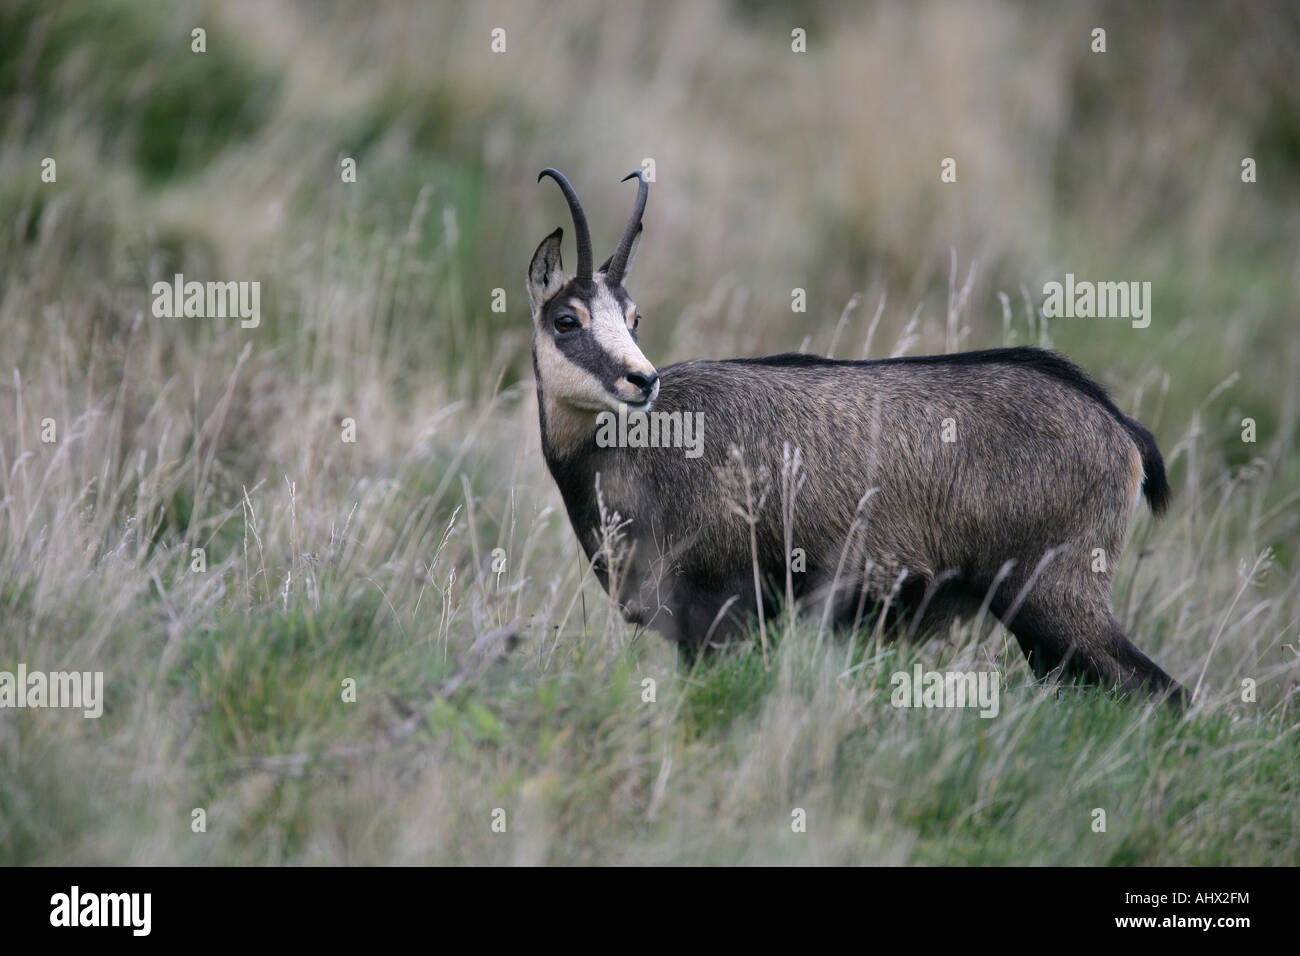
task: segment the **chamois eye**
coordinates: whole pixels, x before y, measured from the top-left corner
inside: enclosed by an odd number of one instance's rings
[[[558,316],[555,320],[554,326],[557,331],[562,332],[568,332],[579,328],[580,324],[575,316],[568,314]]]
[[[638,329],[641,317],[638,311],[634,316],[634,320],[632,328],[634,332]]]

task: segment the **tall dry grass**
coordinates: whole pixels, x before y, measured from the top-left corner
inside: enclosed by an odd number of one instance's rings
[[[742,4],[577,4],[561,19],[546,5],[205,5],[14,5],[1,51],[0,359],[0,665],[104,670],[110,699],[98,722],[63,712],[0,713],[0,860],[23,863],[710,862],[1230,863],[1296,861],[1297,493],[1295,93],[1287,72],[1300,35],[1285,6],[1189,14],[1083,4],[1049,12],[1013,4],[795,8]],[[533,247],[565,214],[535,171],[556,164],[579,185],[597,236],[612,244],[631,199],[615,181],[649,156],[658,171],[634,284],[653,361],[803,348],[849,357],[1033,342],[1053,343],[1091,370],[1158,433],[1177,495],[1166,521],[1140,514],[1118,578],[1117,611],[1144,649],[1200,694],[1186,724],[1098,695],[1056,697],[1033,688],[1011,638],[987,619],[919,646],[819,636],[814,622],[766,621],[766,641],[690,670],[658,639],[622,624],[587,571],[539,452],[522,276]],[[918,661],[933,669],[1000,669],[1009,684],[998,719],[893,710],[888,676]],[[1067,273],[1154,282],[1157,310],[1148,329],[1037,316],[1042,282]],[[174,274],[263,282],[263,324],[153,318],[150,285]],[[206,24],[211,61],[192,61],[188,30]],[[511,652],[480,641],[515,622],[521,639]],[[1239,157],[1259,154],[1259,183],[1240,182]],[[809,53],[790,53],[789,29],[807,21]],[[1110,52],[1089,53],[1088,30],[1107,24]],[[127,63],[109,55],[105,35],[143,53]],[[339,182],[340,157],[358,159],[358,183]],[[39,182],[42,157],[58,158],[58,183]],[[942,157],[957,158],[958,183],[939,183]],[[1095,806],[1109,809],[1109,834],[1090,831]],[[495,26],[507,29],[508,52],[487,51]],[[794,287],[808,290],[809,312],[790,312]],[[1258,442],[1241,442],[1241,418],[1258,421]],[[808,812],[808,832],[791,832],[792,809]],[[358,681],[357,703],[341,702],[343,679]],[[490,831],[493,809],[506,810],[508,833]],[[207,833],[191,831],[193,809],[207,811]],[[39,440],[44,418],[55,419],[58,441]],[[491,311],[493,289],[506,289],[507,312]]]

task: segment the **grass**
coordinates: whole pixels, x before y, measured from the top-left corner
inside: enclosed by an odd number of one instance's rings
[[[782,60],[790,26],[764,4],[648,6],[617,14],[582,2],[570,28],[531,4],[409,8],[380,2],[361,27],[341,8],[304,24],[289,5],[177,5],[161,18],[132,3],[11,6],[0,79],[0,416],[0,668],[104,670],[107,701],[100,720],[61,710],[0,712],[0,864],[721,863],[1223,865],[1300,863],[1300,608],[1297,344],[1295,116],[1274,45],[1296,42],[1282,6],[1271,31],[1212,12],[1166,24],[1156,13],[1087,5],[1050,17],[998,4],[946,11],[810,12],[808,59]],[[1049,341],[1091,370],[1158,434],[1176,496],[1165,520],[1140,511],[1118,573],[1115,609],[1142,648],[1199,695],[1186,720],[1105,694],[1035,687],[1011,636],[987,619],[915,645],[876,639],[871,616],[857,635],[819,635],[814,622],[767,621],[768,662],[756,640],[696,664],[617,618],[586,566],[540,455],[522,280],[529,254],[562,210],[532,179],[544,164],[565,168],[585,195],[598,241],[613,241],[631,198],[614,183],[647,154],[660,166],[632,290],[646,314],[644,348],[653,361],[807,348],[843,356],[941,350],[953,330],[966,348]],[[1020,296],[1065,274],[1153,280],[1157,309],[1151,329],[1038,321]],[[150,285],[172,275],[262,281],[263,324],[152,318]],[[999,714],[893,708],[890,677],[919,663],[928,670],[998,670],[1005,684]],[[1159,27],[1202,55],[1188,92],[1169,100],[1168,62],[1121,52],[1099,62],[1068,39],[1099,17],[1121,36]],[[954,249],[960,282],[977,259],[969,299],[950,330],[946,297]],[[1261,183],[1234,181],[1238,153],[1261,142]],[[132,65],[96,38],[104,17],[138,56]],[[960,189],[938,193],[938,157],[957,155]],[[189,53],[189,29],[207,26],[210,61]],[[504,59],[484,52],[496,24],[511,37]],[[1258,55],[1213,54],[1220,34]],[[789,313],[792,287],[808,289],[809,313]],[[358,158],[358,183],[339,181],[342,155]],[[58,182],[40,182],[43,157],[58,158]],[[1258,441],[1241,441],[1243,417],[1257,420]]]

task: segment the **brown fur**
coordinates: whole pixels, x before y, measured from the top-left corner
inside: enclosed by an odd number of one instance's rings
[[[771,486],[757,522],[759,565],[770,592],[778,592],[786,570],[779,492],[783,444],[801,449],[807,481],[795,497],[793,546],[804,550],[808,563],[797,590],[821,610],[829,601],[836,622],[850,623],[863,596],[883,602],[903,574],[902,602],[914,605],[942,575],[940,608],[984,599],[1006,562],[1015,562],[992,593],[991,607],[1014,631],[1039,672],[1057,670],[1120,684],[1166,690],[1177,686],[1128,642],[1110,613],[1108,601],[1115,563],[1121,554],[1142,463],[1133,439],[1109,411],[1067,383],[1007,358],[978,364],[904,363],[783,367],[735,363],[689,362],[663,369],[657,411],[704,411],[704,454],[693,461],[675,448],[585,448],[550,462],[584,547],[594,557],[602,545],[593,483],[599,471],[606,510],[624,516],[632,554],[621,569],[620,603],[629,615],[686,644],[733,633],[756,611],[748,523],[729,505],[744,502],[730,448],[742,447],[756,490],[764,477]],[[953,419],[957,441],[942,441],[943,420]],[[1094,548],[1104,553],[1105,571],[1093,571]],[[729,610],[715,626],[714,618],[730,600]],[[860,511],[857,503],[875,488]]]
[[[1058,355],[1027,348],[870,362],[836,362],[798,355],[722,362],[687,362],[660,369],[653,412],[703,413],[703,455],[689,459],[682,448],[598,448],[596,414],[639,392],[629,383],[655,373],[635,346],[634,307],[620,283],[561,279],[558,230],[539,247],[529,272],[543,449],[576,532],[599,578],[630,620],[649,625],[688,649],[726,640],[743,630],[758,610],[741,453],[753,501],[757,558],[765,611],[774,611],[784,590],[788,556],[782,514],[782,466],[785,449],[801,451],[804,477],[794,501],[792,548],[802,550],[807,568],[794,576],[794,594],[805,608],[842,626],[856,622],[865,602],[889,602],[921,629],[983,602],[1012,630],[1037,674],[1098,680],[1183,701],[1183,689],[1130,642],[1110,612],[1109,593],[1139,487],[1158,514],[1169,496],[1162,462],[1151,433],[1119,411],[1099,385]],[[557,326],[573,297],[584,303],[583,331],[562,333]],[[623,524],[612,537],[609,517],[617,512]],[[955,429],[955,441],[944,441],[945,422]]]

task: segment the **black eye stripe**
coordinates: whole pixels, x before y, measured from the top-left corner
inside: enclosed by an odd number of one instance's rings
[[[611,388],[624,374],[623,364],[617,361],[604,350],[587,328],[580,331],[555,337],[556,345],[561,353],[569,362],[593,375],[605,388]]]

